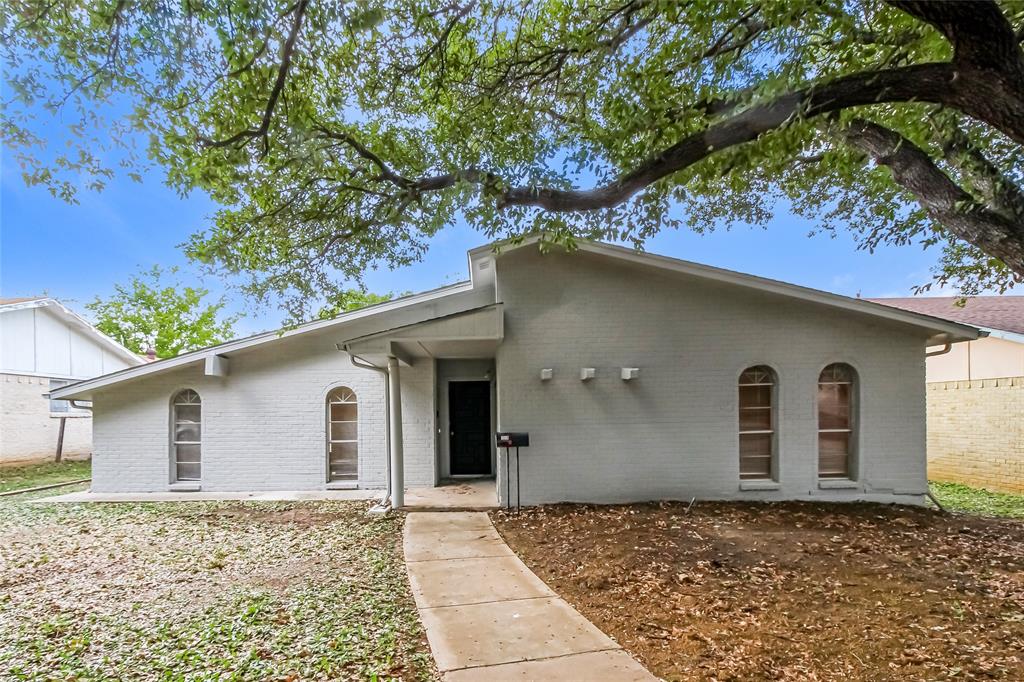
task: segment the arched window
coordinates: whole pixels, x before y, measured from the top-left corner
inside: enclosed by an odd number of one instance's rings
[[[853,478],[853,465],[855,423],[854,404],[856,392],[856,376],[854,370],[846,364],[837,363],[828,366],[821,372],[818,385],[818,430],[819,478]]]
[[[764,366],[755,366],[744,371],[739,378],[739,467],[741,479],[773,479],[775,464],[775,417],[774,413],[775,375],[771,368]]]
[[[356,481],[358,477],[358,405],[355,393],[347,387],[338,387],[329,392],[327,399],[328,426],[327,431],[328,467],[328,481]]]
[[[201,481],[201,399],[194,390],[186,389],[177,394],[172,401],[172,458],[175,481]]]

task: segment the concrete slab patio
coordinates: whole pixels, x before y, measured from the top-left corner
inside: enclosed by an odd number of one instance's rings
[[[657,680],[625,651],[557,595],[518,559],[497,533],[485,512],[420,512],[407,515],[404,533],[404,549],[412,589],[436,663],[447,682],[554,679],[567,680],[649,681]]]

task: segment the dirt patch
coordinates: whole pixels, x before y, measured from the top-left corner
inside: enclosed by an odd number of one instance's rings
[[[506,541],[549,585],[640,659],[652,672],[669,680],[709,679],[730,680],[777,679],[852,680],[976,678],[1021,679],[1024,659],[1024,522],[944,515],[921,509],[868,505],[762,504],[698,504],[687,514],[685,504],[609,506],[560,505],[529,510],[518,515],[494,512],[492,518]]]

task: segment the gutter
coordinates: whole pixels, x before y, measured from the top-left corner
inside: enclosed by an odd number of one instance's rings
[[[371,509],[369,513],[379,514],[388,512],[391,508],[391,497],[390,428],[391,421],[390,406],[390,384],[388,371],[348,351],[349,343],[335,345],[337,349],[348,354],[351,364],[358,368],[371,370],[381,374],[384,380],[384,416],[385,438],[385,463],[386,491],[384,497]]]

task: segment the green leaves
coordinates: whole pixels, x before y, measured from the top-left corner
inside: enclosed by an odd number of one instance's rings
[[[683,224],[698,230],[770,219],[777,196],[785,196],[828,229],[851,229],[867,248],[931,237],[944,244],[958,244],[964,233],[914,205],[920,198],[842,138],[842,126],[855,116],[883,125],[933,155],[933,161],[984,203],[992,199],[944,156],[945,118],[957,118],[974,146],[1015,186],[1024,182],[1021,145],[956,109],[916,100],[838,108],[827,121],[808,115],[806,98],[783,123],[741,143],[710,146],[684,169],[651,181],[609,208],[559,209],[559,215],[507,201],[510,194],[609,186],[681,143],[776,100],[853,75],[951,60],[952,44],[930,24],[881,1],[752,3],[743,0],[643,1],[484,0],[439,5],[421,0],[361,0],[355,3],[215,0],[196,6],[160,1],[139,6],[103,0],[52,7],[44,0],[22,0],[4,6],[0,35],[13,100],[0,116],[5,144],[17,149],[29,179],[72,201],[85,173],[97,187],[112,180],[107,169],[131,175],[151,160],[166,168],[167,182],[183,193],[200,188],[223,206],[207,229],[189,240],[188,255],[227,274],[243,274],[251,297],[283,296],[294,320],[313,318],[344,279],[359,283],[365,268],[402,265],[417,260],[430,237],[453,222],[466,220],[488,238],[516,237],[540,229],[555,240],[614,237],[640,245],[658,230]],[[43,108],[56,112],[78,132],[70,144],[91,153],[41,153],[29,129]],[[95,134],[106,122],[94,105],[125,100],[134,105],[122,130],[146,133],[149,161],[128,153],[130,135]],[[1021,3],[999,4],[1009,25],[1024,25]],[[954,280],[969,270],[946,271]]]
[[[98,298],[86,306],[95,317],[95,327],[136,353],[143,354],[152,349],[158,358],[169,358],[184,352],[213,345],[230,339],[233,335],[233,325],[242,316],[234,315],[225,317],[221,314],[226,302],[223,297],[213,302],[204,301],[209,294],[208,289],[183,285],[177,276],[178,268],[162,269],[158,266],[134,276],[127,285],[117,285],[113,296],[105,300]]]

